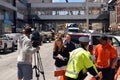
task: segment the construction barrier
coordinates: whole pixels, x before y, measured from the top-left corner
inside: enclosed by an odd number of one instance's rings
[[[54,71],[54,76],[56,77],[60,76],[60,80],[67,80],[67,78],[65,76],[65,70],[61,70],[57,71]]]

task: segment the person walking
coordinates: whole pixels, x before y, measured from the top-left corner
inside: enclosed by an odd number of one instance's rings
[[[75,49],[75,45],[71,40],[71,38],[69,34],[66,34],[64,44],[67,48],[68,52],[70,52]]]
[[[89,42],[89,37],[80,37],[79,40],[81,47],[74,50],[70,53],[70,57],[68,62],[65,75],[67,78],[67,80],[84,80],[84,79],[87,75],[87,71],[92,75],[93,75],[94,78],[92,80],[98,79],[102,77],[99,75],[97,70],[95,66],[90,58],[91,54],[90,53],[87,49]]]
[[[32,78],[32,54],[39,50],[41,48],[39,47],[34,48],[32,45],[32,42],[30,38],[31,30],[30,26],[26,25],[24,29],[24,33],[23,33],[21,37],[20,35],[20,38],[18,40],[18,49],[17,53],[18,51],[17,64],[17,68],[18,80],[31,80]]]
[[[68,61],[69,57],[69,53],[68,53],[66,48],[63,43],[63,41],[61,37],[57,37],[54,43],[53,54],[53,59],[55,59],[55,69],[56,67],[55,71],[64,70],[66,70],[66,68]],[[59,80],[59,78],[58,76],[56,80]]]
[[[105,35],[103,35],[99,38],[98,38],[100,42],[100,44],[96,45],[94,52],[95,58],[96,56],[95,64],[99,72],[100,71],[101,71],[103,76],[102,80],[111,80],[110,72],[111,70],[111,60],[115,59],[116,58],[116,54],[115,56],[116,52],[113,48],[113,46],[111,46],[108,42],[108,37]]]

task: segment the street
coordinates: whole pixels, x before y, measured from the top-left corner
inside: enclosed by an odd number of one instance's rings
[[[16,52],[4,54],[0,53],[0,80],[16,80],[17,79],[17,75],[16,72],[17,74],[17,69],[16,65],[17,61],[17,52],[15,51]],[[54,60],[52,58],[52,47],[50,47],[54,44],[50,43],[45,43],[47,44],[43,44],[41,47],[40,52],[41,58],[43,65],[45,75],[45,79],[48,80],[54,80],[53,72],[54,70]],[[33,76],[33,80],[36,80],[36,77],[34,72]],[[42,74],[40,74],[40,78],[41,78],[40,80],[44,80],[43,79],[42,77]]]
[[[17,61],[17,51],[16,51],[12,53],[2,54],[1,52],[0,57],[0,80],[17,80],[17,69],[16,65]],[[40,49],[40,53],[43,66],[44,70],[45,78],[45,80],[55,80],[54,73],[53,75],[54,69],[54,61],[52,57],[52,47],[53,49],[52,45],[53,47],[53,42],[51,43],[47,43],[42,45]],[[35,69],[33,69],[34,73],[33,74],[33,80],[37,80],[37,78],[35,74]],[[43,77],[43,76],[44,75],[40,74],[39,80],[44,80]],[[88,80],[87,78],[86,80]]]

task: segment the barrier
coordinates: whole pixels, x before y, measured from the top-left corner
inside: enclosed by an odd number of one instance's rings
[[[60,80],[67,80],[67,78],[65,76],[65,70],[61,70],[57,71],[54,71],[54,76],[56,77],[60,76]]]

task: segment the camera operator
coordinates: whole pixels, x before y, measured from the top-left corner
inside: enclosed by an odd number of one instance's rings
[[[36,47],[40,45],[40,34],[38,30],[37,30],[35,26],[32,31],[31,39],[33,44],[32,43],[33,47]]]
[[[19,38],[18,43],[18,56],[17,61],[18,75],[18,80],[31,80],[32,78],[32,72],[33,74],[32,67],[32,54],[39,50],[41,48],[37,46],[38,47],[33,47],[32,44],[32,42],[30,38],[29,38],[31,33],[31,29],[29,25],[26,25],[24,29],[24,31],[23,35]]]

